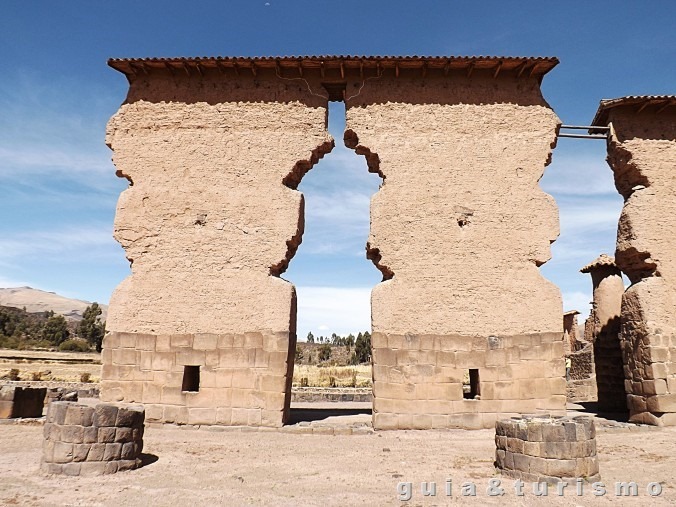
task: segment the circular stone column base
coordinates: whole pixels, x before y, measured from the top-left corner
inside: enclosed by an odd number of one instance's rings
[[[565,417],[552,417],[548,415],[524,416],[496,421],[496,467],[503,475],[529,482],[563,482],[574,483],[578,477],[592,483],[600,479],[595,436],[595,428],[593,419],[587,416]]]
[[[100,403],[93,407],[72,402],[55,401],[49,405],[44,428],[43,454],[40,469],[46,473],[76,476],[83,475],[100,475],[138,468],[141,464],[140,456],[143,448],[143,438],[145,410],[139,405]]]

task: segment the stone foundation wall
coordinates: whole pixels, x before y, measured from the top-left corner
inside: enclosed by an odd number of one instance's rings
[[[595,426],[592,418],[583,416],[572,418],[557,418],[524,416],[496,422],[496,468],[504,475],[528,482],[557,482],[561,480],[572,483],[577,478],[583,478],[590,482],[594,482],[600,479],[595,436]]]
[[[559,333],[510,336],[480,337],[421,335],[389,335],[373,332],[374,426],[379,429],[421,429],[455,427],[475,429],[494,427],[496,420],[505,414],[532,413],[538,410],[564,412],[566,400],[563,355],[563,334]],[[478,394],[468,400],[463,393],[463,382],[467,380],[470,369],[478,370]]]
[[[136,406],[109,404],[99,404],[94,407],[68,402],[57,401],[49,404],[44,430],[43,454],[40,469],[49,474],[78,475],[99,475],[115,473],[119,471],[135,469],[141,465],[140,456],[143,448],[144,412],[142,407]]]
[[[35,418],[42,417],[45,398],[47,392],[47,388],[34,388],[4,385],[0,389],[0,419],[17,418]]]
[[[288,333],[270,334],[257,333],[235,334],[184,334],[162,335],[124,333],[111,333],[106,336],[102,360],[102,401],[108,401],[145,404],[147,421],[199,425],[203,424],[269,426],[281,426],[286,404],[288,340]],[[196,391],[183,391],[186,366],[199,366],[199,382]]]

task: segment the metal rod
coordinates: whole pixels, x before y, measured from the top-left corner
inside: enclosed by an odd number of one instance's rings
[[[594,135],[574,134],[560,133],[559,132],[558,137],[576,138],[593,139],[607,139],[609,138],[605,135]]]
[[[597,130],[606,130],[606,131],[610,130],[610,127],[606,126],[579,126],[565,125],[561,125],[561,129],[569,129],[588,130],[592,129]]]

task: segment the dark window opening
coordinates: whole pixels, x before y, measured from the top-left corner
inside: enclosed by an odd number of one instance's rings
[[[190,366],[186,365],[184,368],[184,372],[182,386],[182,391],[189,392],[198,392],[200,383],[200,366]]]
[[[463,389],[463,397],[466,399],[474,399],[480,396],[480,386],[479,369],[469,369],[469,389]]]

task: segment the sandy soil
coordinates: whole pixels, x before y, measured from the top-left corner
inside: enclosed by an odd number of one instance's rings
[[[0,505],[165,505],[169,506],[206,505],[319,505],[323,506],[368,505],[439,505],[456,504],[489,505],[593,505],[610,503],[614,505],[674,505],[676,501],[676,429],[620,428],[600,428],[597,436],[602,478],[610,490],[604,497],[594,497],[589,486],[583,497],[574,496],[574,489],[561,498],[552,490],[546,499],[534,497],[531,484],[526,485],[524,498],[515,496],[512,479],[502,479],[507,491],[503,497],[486,496],[488,480],[497,476],[493,468],[494,432],[490,430],[470,431],[399,431],[360,435],[334,435],[298,434],[280,431],[226,432],[165,427],[147,429],[145,452],[158,459],[138,470],[104,477],[51,477],[41,474],[38,469],[42,436],[41,426],[0,425]],[[639,497],[617,498],[613,491],[615,481],[630,481],[639,483]],[[398,481],[413,482],[413,496],[410,502],[400,502],[397,493]],[[420,481],[437,481],[437,498],[422,497],[420,490]],[[477,497],[459,497],[462,481],[473,481],[477,486]],[[663,494],[653,499],[646,494],[646,484],[655,480],[663,484]],[[450,478],[453,482],[453,498],[444,497],[444,482]]]

